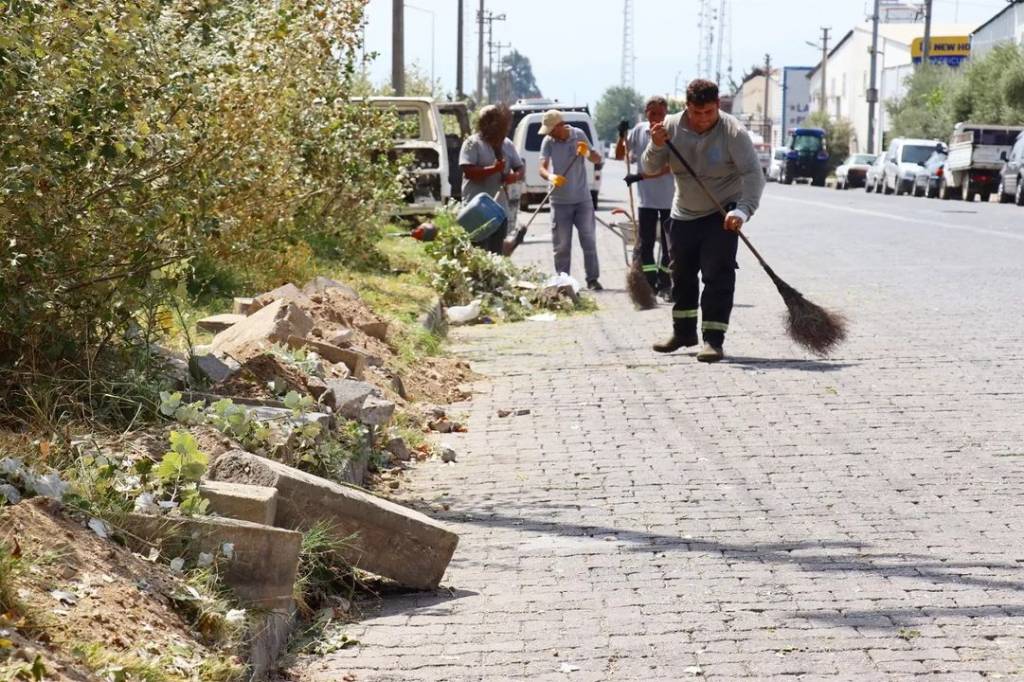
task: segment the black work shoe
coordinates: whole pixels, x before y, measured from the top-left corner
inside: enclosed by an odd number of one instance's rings
[[[722,347],[713,345],[710,343],[705,342],[704,346],[698,353],[696,357],[698,361],[708,363],[718,362],[724,358],[724,352]]]
[[[664,353],[670,353],[685,347],[697,346],[698,342],[696,335],[685,337],[678,336],[674,335],[664,342],[655,343],[652,347],[655,352]]]
[[[602,291],[603,287],[600,282],[596,278],[591,280],[587,280],[587,285],[588,289],[595,291]]]

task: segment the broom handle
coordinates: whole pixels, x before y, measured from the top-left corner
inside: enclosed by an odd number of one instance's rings
[[[723,217],[727,216],[727,212],[718,200],[713,195],[704,183],[670,140],[666,139],[666,144],[673,154],[691,175],[706,195],[716,206]],[[770,269],[767,263],[741,230],[736,230],[737,233],[746,246],[756,258],[761,266],[766,269]]]
[[[523,232],[527,231],[534,220],[547,203],[553,193],[558,188],[552,186],[530,218],[526,225],[520,228]],[[573,167],[575,163],[580,157],[579,155],[575,155],[567,167],[562,175],[567,175],[568,173]]]

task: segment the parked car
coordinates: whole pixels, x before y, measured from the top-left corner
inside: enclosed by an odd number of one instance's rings
[[[944,165],[947,158],[946,152],[937,149],[925,162],[915,177],[912,189],[912,196],[932,198],[937,197],[942,178],[945,172]]]
[[[885,153],[878,155],[866,172],[864,185],[866,193],[877,192],[881,193],[881,180],[886,160]]]
[[[766,177],[772,159],[771,148],[770,144],[765,143],[762,135],[752,131],[748,130],[747,133],[753,143],[762,171]]]
[[[1003,166],[1000,171],[1000,182],[997,190],[1000,204],[1012,201],[1019,206],[1024,206],[1024,131],[1018,135],[1014,144],[1010,151],[1002,153]]]
[[[913,187],[914,180],[918,172],[934,151],[945,148],[944,144],[938,140],[903,138],[897,138],[892,140],[884,156],[885,161],[881,177],[881,188],[884,193],[900,195],[910,193]]]
[[[408,154],[411,158],[411,165],[403,171],[411,177],[410,187],[405,197],[405,205],[399,209],[399,215],[408,216],[431,214],[441,209],[452,196],[452,180],[449,157],[452,148],[457,144],[461,148],[462,140],[448,139],[438,106],[433,99],[425,97],[370,97],[362,100],[374,107],[394,110],[399,120],[398,136],[388,154],[392,161]]]
[[[877,157],[873,154],[854,154],[847,157],[843,162],[836,170],[836,189],[840,190],[856,187],[864,186],[867,172]]]
[[[791,135],[786,161],[782,169],[780,180],[783,184],[791,184],[794,180],[802,178],[810,179],[812,184],[816,186],[824,186],[826,177],[828,173],[828,164],[829,156],[826,143],[826,134],[824,130],[819,128],[795,128]]]
[[[956,123],[950,142],[949,155],[945,165],[945,172],[940,189],[940,198],[960,198],[971,202],[979,194],[982,202],[987,202],[991,194],[997,190],[1003,164],[1002,155],[1010,150],[1019,134],[1024,131],[1024,127],[968,123]]]
[[[784,146],[774,147],[771,161],[767,173],[767,181],[779,181],[784,163],[785,164],[789,148]]]
[[[544,136],[539,133],[544,112],[535,112],[524,115],[515,130],[512,140],[525,165],[525,177],[520,198],[520,207],[525,210],[529,204],[540,200],[548,193],[548,184],[539,174],[541,144]],[[569,125],[579,129],[584,132],[592,149],[602,150],[592,118],[584,112],[563,110],[563,120]],[[602,164],[592,164],[586,161],[585,166],[592,199],[596,209],[600,189]]]

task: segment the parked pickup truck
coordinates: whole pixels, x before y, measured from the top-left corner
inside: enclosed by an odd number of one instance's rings
[[[984,203],[988,201],[999,185],[1003,154],[1009,151],[1024,127],[981,124],[962,122],[956,124],[950,142],[938,195],[943,199],[960,198],[972,202],[977,194]]]
[[[413,178],[403,206],[398,211],[399,215],[407,216],[428,215],[437,212],[450,199],[459,195],[461,188],[461,171],[457,162],[462,142],[469,133],[469,120],[465,105],[458,103],[439,104],[427,97],[370,97],[365,100],[370,106],[394,110],[399,120],[398,136],[389,155],[394,159],[404,155],[410,155],[413,163],[406,170]]]

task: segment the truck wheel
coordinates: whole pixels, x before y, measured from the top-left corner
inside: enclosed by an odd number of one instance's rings
[[[813,186],[824,187],[826,178],[823,176],[817,176],[812,179],[811,183]]]
[[[1016,205],[1020,206],[1024,206],[1024,178],[1018,176],[1017,182],[1017,186],[1015,194],[1015,201]]]
[[[965,201],[970,202],[974,202],[974,189],[971,182],[969,178],[965,178],[962,186],[961,193],[962,191],[961,198]]]
[[[883,195],[889,195],[893,194],[894,190],[889,187],[886,181],[883,176],[882,183]]]
[[[1005,183],[1002,178],[999,183],[998,187],[996,191],[998,199],[998,203],[1003,204],[1010,203],[1011,200],[1012,199],[1005,194]]]
[[[991,193],[989,192],[981,192],[980,195],[980,201],[983,203],[989,203],[991,198]]]
[[[791,185],[793,182],[793,178],[787,168],[781,171],[781,180],[782,184]]]
[[[874,189],[874,185],[866,179],[865,178],[865,183],[864,187],[866,193],[872,193]]]

